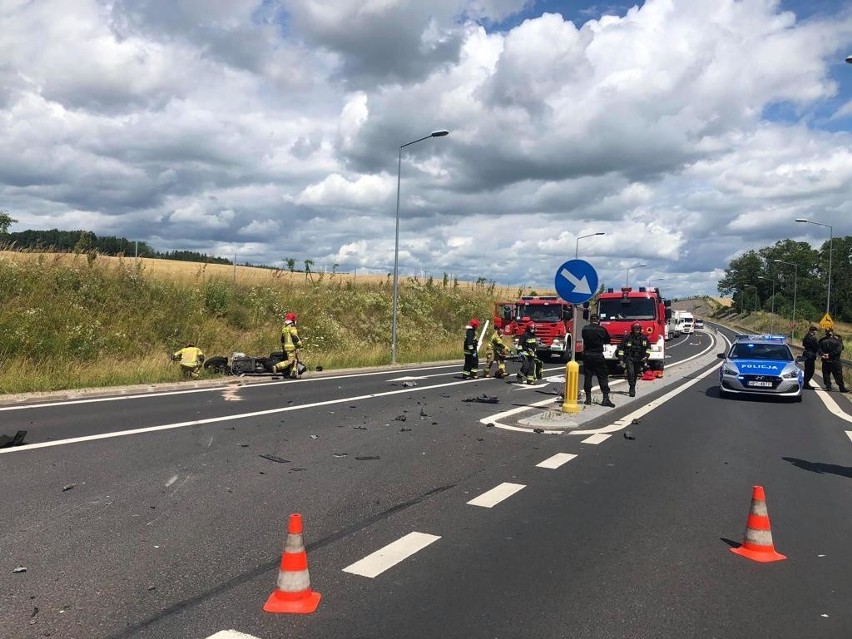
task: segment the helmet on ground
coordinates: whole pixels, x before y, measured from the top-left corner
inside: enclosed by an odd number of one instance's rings
[[[469,325],[473,328],[477,328],[481,325],[478,319],[475,318],[470,320]]]
[[[638,329],[641,331],[642,326],[641,325],[639,322],[635,322],[631,325],[631,329],[634,330]]]

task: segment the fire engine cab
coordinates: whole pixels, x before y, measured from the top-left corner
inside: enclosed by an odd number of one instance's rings
[[[604,356],[612,372],[622,372],[623,366],[617,355],[617,349],[634,323],[638,322],[650,343],[649,365],[658,377],[662,377],[665,360],[665,345],[666,323],[671,314],[671,301],[663,299],[658,287],[641,287],[635,290],[629,287],[624,287],[619,290],[608,289],[597,297],[597,311],[601,325],[606,328],[611,338],[611,344],[604,346]]]
[[[535,323],[536,335],[538,341],[537,357],[557,357],[564,361],[570,360],[572,321],[572,305],[556,296],[523,296],[514,301],[500,302],[495,303],[494,324],[503,336],[509,336],[515,343],[525,331],[528,324]],[[581,351],[581,345],[578,340],[577,350]]]

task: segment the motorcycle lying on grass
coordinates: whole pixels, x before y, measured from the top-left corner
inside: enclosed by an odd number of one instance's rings
[[[233,353],[230,359],[225,356],[213,356],[206,360],[203,365],[204,369],[216,374],[242,376],[277,376],[282,374],[274,371],[275,364],[287,360],[286,354],[281,351],[270,353],[269,357],[256,357],[237,352]],[[308,370],[300,360],[296,364],[298,377]]]

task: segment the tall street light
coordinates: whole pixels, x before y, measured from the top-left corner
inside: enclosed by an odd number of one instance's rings
[[[831,287],[832,265],[833,227],[830,225],[821,223],[802,218],[798,218],[794,221],[801,223],[806,223],[829,228],[830,237],[829,248],[829,259],[828,278],[827,289],[826,314],[830,314],[830,303]]]
[[[628,287],[629,285],[629,273],[631,269],[640,268],[646,267],[647,265],[643,263],[639,264],[637,264],[626,268],[626,275],[625,286]]]
[[[777,259],[774,259],[773,262],[780,263],[794,267],[794,288],[793,311],[791,326],[791,339],[795,339],[796,312],[797,286],[797,264],[786,261]]]
[[[402,149],[406,147],[430,138],[447,136],[450,132],[446,130],[437,130],[428,135],[404,144],[399,147],[398,162],[398,173],[396,207],[394,260],[393,283],[392,326],[391,364],[396,364],[397,358],[397,325],[398,303],[398,264],[399,242],[400,202],[401,166]]]
[[[598,232],[589,234],[576,237],[575,246],[575,259],[579,258],[578,257],[579,240],[590,237],[597,236],[602,236],[607,234],[604,232]]]

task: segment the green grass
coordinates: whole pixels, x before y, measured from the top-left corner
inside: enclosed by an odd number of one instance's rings
[[[241,284],[207,274],[203,265],[198,265],[193,280],[148,274],[142,266],[134,268],[132,259],[107,261],[80,254],[74,259],[41,254],[37,259],[17,260],[5,255],[0,257],[0,394],[181,380],[178,366],[170,361],[170,354],[192,340],[208,357],[240,351],[253,355],[266,355],[280,348],[280,325],[286,310],[298,312],[300,334],[304,340],[302,359],[312,368],[320,364],[326,370],[389,364],[390,358],[392,289],[389,280],[357,282],[318,276],[313,282],[274,277],[274,271],[266,281]],[[398,363],[461,359],[464,327],[470,317],[491,318],[494,287],[410,278],[401,282],[398,321]]]

